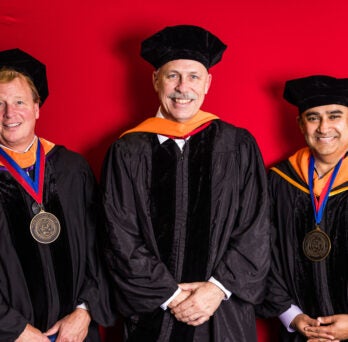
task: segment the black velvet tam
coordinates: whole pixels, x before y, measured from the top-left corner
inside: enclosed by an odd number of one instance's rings
[[[220,61],[227,46],[223,43],[217,37],[206,30],[197,26],[187,25],[180,25],[176,26],[167,27],[148,38],[143,41],[141,45],[141,56],[157,69],[169,61],[180,59],[188,59],[197,61],[203,64],[208,69]]]
[[[307,77],[290,80],[286,82],[283,96],[285,100],[299,108],[299,112],[301,113],[310,108],[332,104],[336,104],[348,106],[348,78],[344,78],[340,79],[329,76],[321,75],[315,75]]]
[[[4,67],[11,68],[17,71],[22,73],[31,78],[39,94],[41,102],[41,106],[43,104],[48,95],[48,86],[46,73],[46,69],[45,65],[27,53],[17,48],[16,49],[6,50],[0,52],[0,69]]]

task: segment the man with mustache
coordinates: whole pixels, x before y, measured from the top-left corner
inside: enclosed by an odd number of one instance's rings
[[[226,47],[216,36],[198,26],[181,25],[165,28],[142,42],[141,56],[154,66],[153,84],[159,98],[160,106],[156,116],[145,121],[133,129],[126,132],[111,146],[106,157],[102,177],[103,199],[109,238],[106,253],[108,266],[114,285],[119,312],[125,317],[125,340],[130,341],[201,341],[242,341],[249,342],[257,340],[253,305],[261,301],[269,262],[269,238],[268,203],[265,172],[262,158],[254,139],[247,131],[222,121],[215,115],[202,111],[201,107],[213,79],[208,69],[219,62]]]
[[[48,88],[45,65],[20,49],[0,51],[0,341],[32,342],[67,341],[81,342],[83,341],[94,342],[100,341],[97,323],[111,325],[113,321],[109,308],[108,285],[104,277],[96,244],[97,226],[98,193],[95,179],[86,161],[76,153],[36,135],[35,126],[40,114],[41,107],[48,95]]]
[[[267,288],[268,292],[264,304],[258,308],[263,316],[279,316],[284,325],[281,330],[280,341],[306,341],[310,342],[327,341],[348,341],[348,270],[347,266],[348,252],[348,190],[348,79],[339,79],[329,76],[315,75],[287,81],[285,86],[284,97],[288,102],[298,107],[298,122],[308,146],[299,150],[288,159],[271,169],[269,176],[269,186],[271,199],[273,238],[273,260]]]

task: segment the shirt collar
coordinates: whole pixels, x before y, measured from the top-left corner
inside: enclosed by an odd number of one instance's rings
[[[184,146],[186,142],[189,138],[189,137],[185,139],[173,139],[180,149],[182,151]],[[161,144],[168,140],[169,139],[167,136],[159,134],[157,134],[158,139],[160,144]],[[164,115],[161,113],[160,108],[159,108],[157,112],[156,117],[163,118],[164,118]]]
[[[28,152],[36,140],[37,138],[36,134],[33,139],[26,149],[22,152],[19,152],[15,150],[5,146],[1,144],[0,145],[1,148],[12,151],[13,152],[20,153],[24,153]]]

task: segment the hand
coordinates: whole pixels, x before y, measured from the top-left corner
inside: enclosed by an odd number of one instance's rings
[[[77,308],[77,309],[54,324],[49,330],[44,333],[48,336],[55,334],[59,332],[56,342],[80,342],[84,341],[88,333],[88,329],[91,319],[90,315],[88,311],[83,309]]]
[[[335,339],[335,340],[320,338],[316,338],[312,339],[313,338],[309,339],[308,338],[307,342],[340,342],[340,341]]]
[[[172,314],[174,314],[177,320],[187,323],[189,325],[196,326],[200,325],[209,320],[219,306],[225,295],[221,289],[211,282],[197,282],[193,283],[183,283],[179,285],[182,290],[191,292],[191,295],[185,300],[171,310]]]
[[[306,328],[306,330],[313,336],[311,342],[315,342],[320,341],[320,338],[324,338],[326,336],[331,336],[331,340],[337,341],[344,340],[348,339],[348,315],[344,314],[336,315],[321,317],[317,319],[320,324],[320,326]]]
[[[15,341],[16,342],[49,342],[49,340],[47,336],[45,336],[42,332],[31,325],[29,324],[27,324],[24,330],[21,334]]]
[[[315,327],[320,325],[319,321],[308,316],[309,315],[303,314],[298,314],[293,320],[290,325],[290,327],[304,335],[304,336],[309,337],[308,333],[306,330],[307,327],[313,326]]]
[[[172,309],[188,298],[191,294],[191,292],[190,291],[182,290],[178,295],[174,297],[174,298],[168,305],[169,308]]]

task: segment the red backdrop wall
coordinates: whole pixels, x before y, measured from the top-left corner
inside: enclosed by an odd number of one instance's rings
[[[139,57],[139,46],[142,39],[167,25],[193,24],[202,26],[219,36],[228,46],[221,63],[212,68],[213,83],[203,108],[218,115],[224,120],[249,129],[258,141],[267,167],[305,144],[296,126],[296,110],[282,100],[283,85],[285,80],[310,74],[329,74],[339,77],[348,77],[347,50],[347,16],[348,4],[346,0],[262,0],[191,0],[187,2],[167,2],[156,0],[64,0],[56,1],[34,0],[0,0],[0,50],[18,47],[32,54],[47,64],[50,94],[41,110],[38,125],[38,134],[58,144],[63,144],[87,157],[98,178],[106,149],[121,132],[143,119],[154,114],[158,105],[156,96],[152,89],[151,78],[152,68]],[[259,342],[275,341],[274,332],[278,322],[258,320]],[[107,332],[106,340],[119,341],[118,328]]]

